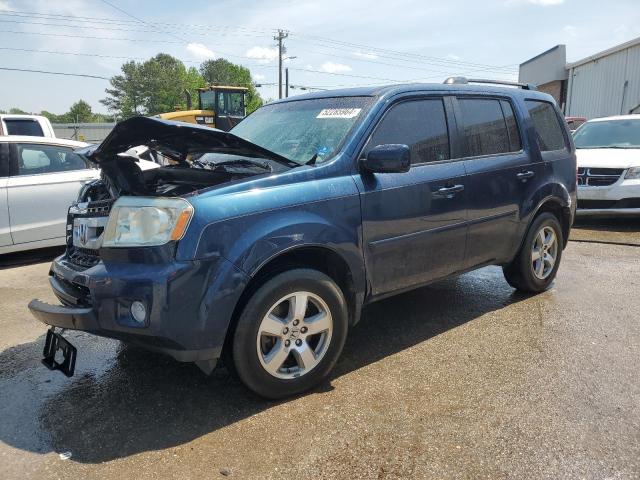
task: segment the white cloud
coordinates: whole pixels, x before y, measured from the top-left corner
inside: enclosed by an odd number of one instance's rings
[[[565,1],[563,0],[526,0],[529,2],[528,3],[536,5],[545,6],[557,5],[561,4]]]
[[[0,0],[0,11],[10,10],[10,6],[8,2],[9,1],[4,0]]]
[[[258,60],[261,63],[268,63],[277,59],[278,57],[278,48],[270,48],[266,47],[254,46],[247,51],[246,54],[247,57]]]
[[[563,31],[568,35],[572,37],[577,37],[578,35],[577,29],[575,26],[571,25],[567,25],[563,27]]]
[[[321,65],[320,70],[324,72],[331,73],[340,73],[352,71],[352,68],[349,66],[344,64],[336,63],[330,61],[326,61]]]
[[[453,54],[447,54],[445,58],[449,60],[458,61],[462,58],[457,55]]]
[[[504,4],[507,6],[524,4],[528,3],[529,4],[540,6],[550,6],[563,4],[565,0],[506,0]]]
[[[265,80],[266,76],[261,74],[252,74],[253,79],[256,81],[260,81]]]
[[[379,56],[371,52],[353,51],[353,55],[363,58],[372,60],[373,59],[377,59],[378,57]]]
[[[211,58],[215,58],[216,56],[215,52],[214,52],[203,44],[199,43],[189,43],[186,48],[189,53],[193,56],[200,60],[210,59]]]

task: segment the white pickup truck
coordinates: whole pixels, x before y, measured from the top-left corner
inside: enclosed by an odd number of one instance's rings
[[[5,135],[16,135],[55,138],[54,130],[50,122],[46,117],[35,115],[11,114],[0,114],[0,136]]]

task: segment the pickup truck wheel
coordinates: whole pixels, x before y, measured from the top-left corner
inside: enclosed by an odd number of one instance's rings
[[[564,243],[560,223],[555,215],[545,212],[536,217],[529,229],[519,253],[511,263],[503,267],[503,272],[506,280],[513,287],[524,292],[537,293],[546,290],[554,280],[559,267]]]
[[[274,399],[286,397],[311,389],[326,378],[335,364],[343,348],[348,328],[348,309],[343,293],[331,278],[319,271],[308,269],[294,269],[273,277],[256,290],[243,309],[234,334],[232,350],[234,368],[241,380],[247,387],[263,397]]]

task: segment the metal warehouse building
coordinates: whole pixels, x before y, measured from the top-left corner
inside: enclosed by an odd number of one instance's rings
[[[621,114],[640,113],[640,37],[572,63],[566,63],[566,45],[558,45],[521,64],[519,70],[519,82],[538,84],[538,89],[554,96],[565,115],[592,118]]]

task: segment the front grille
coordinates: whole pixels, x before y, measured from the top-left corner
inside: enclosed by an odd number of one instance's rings
[[[583,167],[578,169],[578,186],[589,186],[598,187],[609,186],[617,182],[620,177],[624,172],[624,169],[616,168],[599,168]]]
[[[73,246],[68,249],[67,257],[70,262],[74,264],[85,268],[89,268],[94,266],[100,261],[99,252],[98,250],[85,249]]]
[[[73,238],[73,231],[74,219],[79,218],[101,218],[108,217],[112,205],[114,201],[110,199],[86,203],[83,203],[72,206],[69,211],[67,221],[67,258],[70,263],[82,268],[89,268],[95,266],[100,260],[98,249],[82,248],[74,245]],[[104,229],[98,228],[96,231],[100,235]]]

